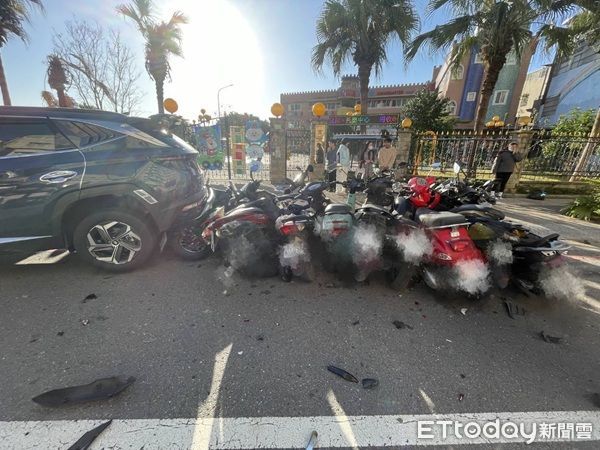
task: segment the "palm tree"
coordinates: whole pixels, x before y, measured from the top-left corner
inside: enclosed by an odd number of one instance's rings
[[[315,70],[320,71],[326,60],[330,62],[335,75],[339,76],[345,62],[350,59],[359,69],[361,113],[366,115],[368,108],[368,92],[371,73],[374,68],[378,75],[387,59],[387,46],[397,37],[403,45],[410,41],[413,32],[418,29],[419,21],[410,0],[327,0],[316,25],[317,45],[313,48],[312,63]]]
[[[49,86],[57,92],[58,102],[58,107],[65,107],[69,106],[66,94],[66,87],[68,84],[68,79],[61,59],[56,55],[49,55],[48,59],[47,78]]]
[[[10,37],[14,36],[19,38],[25,42],[28,40],[28,36],[23,24],[29,20],[30,7],[37,7],[41,10],[43,10],[42,0],[2,0],[0,3],[0,49],[6,44]],[[11,101],[4,69],[0,56],[0,89],[3,97],[4,105],[11,105]]]
[[[471,51],[479,51],[484,64],[484,73],[474,127],[477,132],[483,129],[490,99],[501,71],[505,64],[509,53],[514,50],[518,59],[526,47],[532,43],[551,36],[553,28],[552,22],[575,8],[574,2],[562,0],[430,0],[429,10],[433,11],[449,5],[453,14],[453,18],[429,31],[416,37],[407,48],[405,54],[407,61],[411,61],[416,55],[423,44],[428,43],[433,50],[446,50],[451,47],[451,65],[457,65]],[[562,37],[553,41],[560,49],[569,46],[568,42]]]
[[[151,0],[132,0],[130,5],[119,5],[116,10],[121,14],[133,20],[136,24],[145,41],[145,67],[150,77],[155,83],[159,114],[164,114],[164,81],[170,77],[171,68],[169,62],[170,55],[182,56],[182,33],[180,25],[185,24],[189,21],[184,14],[178,11],[173,13],[171,19],[167,22],[156,22],[154,18],[154,8]]]

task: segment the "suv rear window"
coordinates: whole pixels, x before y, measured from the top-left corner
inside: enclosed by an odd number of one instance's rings
[[[46,119],[28,119],[9,118],[0,120],[0,157],[12,155],[21,155],[50,152],[60,150],[65,150],[74,148],[73,144],[60,133],[54,129]]]
[[[63,133],[79,148],[109,140],[120,136],[119,134],[107,128],[95,125],[79,122],[63,120],[52,120],[60,130]]]

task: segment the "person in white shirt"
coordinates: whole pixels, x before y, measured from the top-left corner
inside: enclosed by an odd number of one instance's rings
[[[345,144],[344,140],[341,140],[337,152],[337,162],[338,172],[336,177],[338,181],[342,181],[347,179],[348,173],[350,166],[350,150]],[[342,185],[336,185],[336,192],[341,193],[345,191]]]

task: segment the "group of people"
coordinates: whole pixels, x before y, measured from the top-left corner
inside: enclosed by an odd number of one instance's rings
[[[364,177],[368,177],[372,174],[374,165],[378,167],[382,170],[390,170],[394,168],[398,152],[396,148],[392,145],[392,138],[386,137],[383,141],[383,145],[378,149],[374,142],[370,141],[366,143],[363,149],[359,154],[359,168],[362,172]],[[347,172],[350,168],[351,163],[350,152],[346,142],[343,139],[337,142],[334,140],[329,140],[326,152],[321,143],[317,143],[315,158],[316,164],[324,164],[328,180],[332,182],[336,180],[337,169],[340,169]]]

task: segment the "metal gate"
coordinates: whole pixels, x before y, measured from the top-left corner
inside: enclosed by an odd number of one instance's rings
[[[287,129],[285,138],[286,160],[286,171],[288,177],[296,172],[298,167],[304,169],[310,164],[311,144],[311,129]]]

